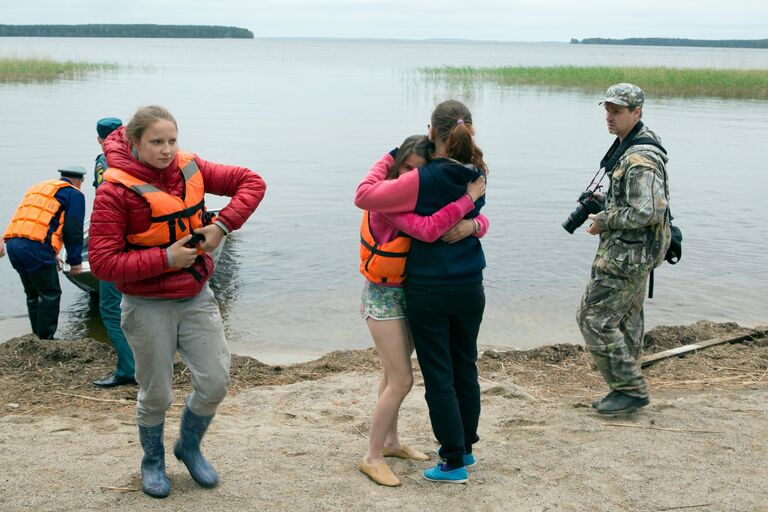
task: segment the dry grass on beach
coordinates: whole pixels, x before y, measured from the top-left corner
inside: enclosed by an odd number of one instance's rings
[[[108,345],[89,339],[58,341],[40,340],[32,334],[0,343],[0,416],[35,409],[40,412],[57,409],[76,403],[81,405],[96,404],[103,399],[135,404],[136,387],[121,387],[109,390],[101,390],[91,385],[91,380],[109,373],[114,367],[114,357]],[[586,393],[591,387],[601,387],[601,380],[593,367],[590,355],[579,345],[560,344],[522,351],[485,350],[477,360],[481,381],[492,382],[498,379],[511,379],[520,386],[534,388],[539,396]],[[711,348],[695,356],[662,361],[646,369],[646,375],[657,381],[654,386],[708,387],[716,382],[723,386],[738,385],[751,381],[768,382],[768,340],[760,339],[739,344],[737,351],[730,344]],[[314,361],[287,365],[268,365],[250,357],[234,355],[231,368],[232,386],[231,395],[253,387],[281,385],[314,380],[343,373],[370,373],[379,371],[380,364],[374,349],[332,352]],[[736,324],[701,321],[688,326],[658,327],[646,334],[646,353],[660,351],[744,330]],[[175,403],[184,403],[181,398],[191,391],[189,372],[177,357],[174,379]],[[9,403],[17,404],[18,408],[1,407]]]

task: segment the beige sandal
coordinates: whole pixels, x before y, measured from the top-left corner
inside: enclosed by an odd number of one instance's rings
[[[401,482],[391,470],[383,461],[376,464],[367,464],[364,458],[360,461],[359,470],[375,482],[381,485],[393,487],[400,486]]]
[[[401,445],[400,449],[396,450],[390,450],[385,448],[383,451],[383,455],[386,457],[395,457],[405,459],[420,461],[426,461],[430,459],[428,455],[425,454],[414,449],[407,445]]]

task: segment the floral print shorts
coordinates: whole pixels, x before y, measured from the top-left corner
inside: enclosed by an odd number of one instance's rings
[[[360,311],[363,319],[371,318],[377,320],[404,319],[406,315],[404,290],[400,287],[384,286],[376,284],[366,280],[363,286]]]

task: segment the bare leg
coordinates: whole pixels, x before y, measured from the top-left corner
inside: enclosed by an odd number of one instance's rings
[[[406,322],[402,319],[378,321],[368,318],[367,323],[383,365],[384,369],[379,388],[379,397],[373,413],[370,430],[369,447],[364,459],[367,464],[375,464],[383,461],[383,450],[386,442],[387,448],[399,449],[400,444],[397,434],[397,421],[399,408],[413,385],[413,377],[410,358],[411,346]]]
[[[397,408],[395,419],[390,430],[387,434],[384,444],[385,448],[391,451],[398,451],[402,446],[399,439],[398,432],[399,407]],[[414,347],[412,337],[406,323],[406,328],[408,344],[408,366],[411,367],[410,359],[414,351]],[[384,372],[380,384],[379,397],[386,384],[386,375]]]

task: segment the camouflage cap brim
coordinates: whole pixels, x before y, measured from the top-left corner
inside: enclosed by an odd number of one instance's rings
[[[604,99],[598,103],[598,105],[602,105],[605,103],[611,103],[616,105],[629,107],[630,106],[628,102],[620,97],[616,96],[609,96]]]
[[[605,99],[598,104],[610,103],[631,108],[635,108],[643,105],[645,97],[643,90],[635,85],[627,83],[618,83],[620,84],[615,84],[608,88]]]

